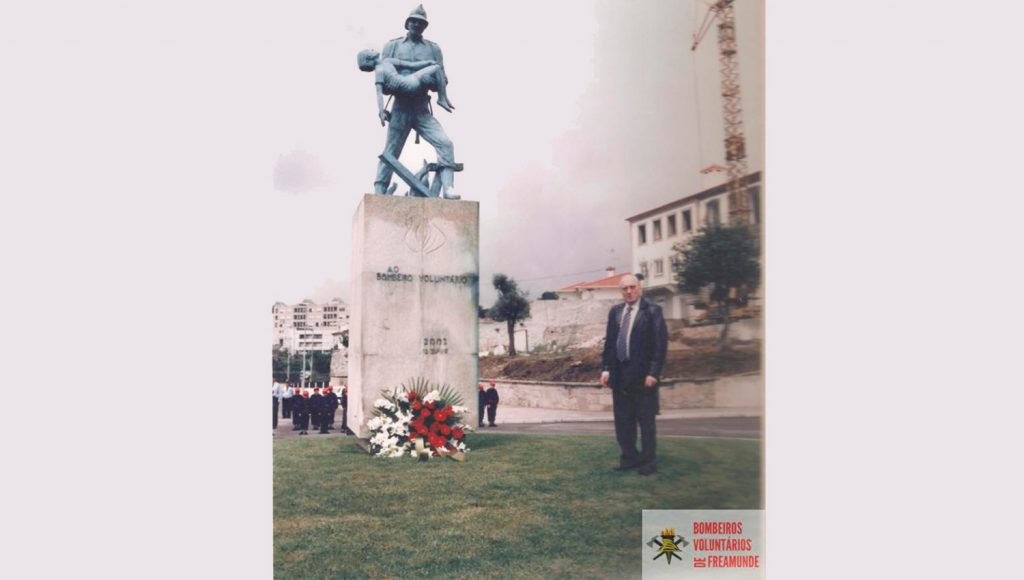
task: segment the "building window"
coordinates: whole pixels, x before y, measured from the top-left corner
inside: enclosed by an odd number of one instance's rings
[[[646,281],[649,276],[648,275],[649,271],[648,269],[648,265],[645,261],[640,264],[640,273],[642,278]]]
[[[662,234],[661,221],[662,220],[658,219],[653,221],[653,240],[656,241],[662,239]]]
[[[688,232],[692,231],[692,225],[691,210],[686,210],[682,212],[682,224],[684,232]]]
[[[655,277],[662,277],[664,274],[664,263],[662,259],[654,260]]]
[[[642,224],[638,226],[638,245],[642,245],[646,243],[646,226]]]
[[[668,230],[667,235],[670,237],[677,235],[677,228],[676,215],[672,215],[667,217],[667,228]]]
[[[705,214],[705,225],[720,225],[721,221],[719,204],[719,200],[714,200],[707,202]]]

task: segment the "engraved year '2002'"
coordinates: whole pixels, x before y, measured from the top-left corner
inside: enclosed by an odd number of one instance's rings
[[[448,347],[447,338],[422,338],[422,353],[427,355],[432,354],[448,354]]]

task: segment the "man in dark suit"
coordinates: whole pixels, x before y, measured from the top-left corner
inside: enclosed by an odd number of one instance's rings
[[[638,279],[632,275],[625,275],[618,283],[625,303],[612,307],[608,318],[600,381],[602,386],[611,386],[616,437],[621,450],[618,472],[636,468],[641,475],[650,475],[656,472],[655,451],[656,444],[655,417],[657,410],[657,390],[667,351],[667,327],[660,307],[641,298],[642,292]],[[641,447],[639,454],[636,448],[636,430],[639,423]]]
[[[487,417],[490,427],[495,427],[496,409],[499,403],[500,399],[498,392],[495,385],[494,381],[489,381],[489,387],[486,391],[485,403],[487,410]]]

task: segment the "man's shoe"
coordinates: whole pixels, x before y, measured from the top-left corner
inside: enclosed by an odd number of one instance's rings
[[[642,466],[638,469],[638,473],[641,475],[647,476],[655,474],[657,472],[656,465],[652,463],[653,464],[647,464]]]

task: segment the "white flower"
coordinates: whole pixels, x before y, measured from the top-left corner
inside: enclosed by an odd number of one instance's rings
[[[426,395],[423,400],[424,404],[425,403],[433,402],[439,399],[439,390],[433,390]]]
[[[455,413],[460,414],[468,412],[468,408],[463,406],[452,406],[452,409]]]
[[[371,431],[379,429],[384,424],[380,417],[374,417],[367,422],[367,426]]]

